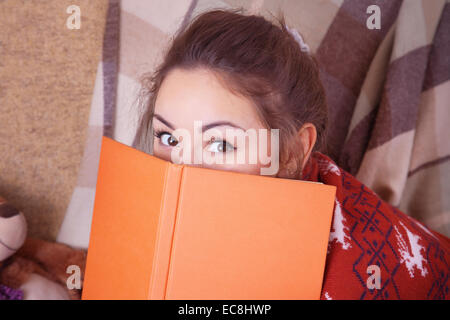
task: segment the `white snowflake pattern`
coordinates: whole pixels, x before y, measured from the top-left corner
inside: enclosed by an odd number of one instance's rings
[[[407,215],[405,216],[413,223],[418,226],[429,235],[434,238],[434,239],[439,241],[435,235],[430,232],[431,231],[419,222],[415,220],[411,217]]]
[[[318,161],[318,165],[321,171],[326,175],[330,173],[330,172],[338,176],[342,175],[338,166],[332,162],[325,159],[319,159]]]
[[[422,278],[426,276],[428,272],[424,264],[422,263],[427,262],[422,255],[421,251],[424,250],[425,252],[425,248],[418,243],[422,239],[417,235],[413,234],[401,221],[400,223],[401,225],[406,231],[409,243],[410,251],[406,242],[396,226],[394,227],[396,232],[396,236],[398,244],[400,257],[401,255],[400,263],[404,263],[409,273],[411,278],[414,278],[414,267],[421,271]]]
[[[340,204],[338,200],[336,198],[335,212],[334,210],[333,227],[334,231],[330,232],[329,241],[330,242],[334,241],[335,240],[343,246],[341,247],[345,250],[351,248],[350,240],[351,240],[349,236],[346,234],[346,230],[349,228],[344,225],[345,219],[342,213],[341,205]],[[347,238],[349,241],[346,241]]]

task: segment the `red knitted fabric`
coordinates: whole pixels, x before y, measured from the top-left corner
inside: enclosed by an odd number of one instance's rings
[[[337,187],[333,220],[329,242],[321,299],[449,299],[449,285],[450,239],[427,228],[417,221],[382,200],[371,190],[335,164],[331,159],[316,151],[311,157],[303,172],[303,180],[320,182]],[[368,266],[378,266],[380,279],[378,288],[374,287],[373,272]],[[367,284],[368,279],[372,286]]]

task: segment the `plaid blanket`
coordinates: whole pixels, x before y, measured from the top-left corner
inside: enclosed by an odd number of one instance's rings
[[[450,236],[450,145],[449,108],[450,88],[450,3],[443,1],[377,1],[344,1],[320,44],[316,54],[321,64],[322,77],[328,96],[330,120],[329,145],[328,153],[338,164],[374,190],[383,199],[440,232]],[[373,3],[380,6],[382,16],[381,29],[374,32],[366,28],[366,16],[363,10]]]
[[[293,0],[289,1],[261,0],[244,1],[240,0],[182,0],[164,1],[110,0],[103,50],[103,61],[99,64],[90,117],[87,143],[77,183],[58,240],[74,246],[87,247],[93,206],[101,137],[104,134],[131,146],[137,123],[136,115],[139,111],[135,106],[140,77],[153,69],[160,60],[172,34],[199,13],[208,9],[240,6],[250,13],[262,14],[270,19],[280,9],[284,12],[288,24],[299,31],[319,61],[321,75],[327,94],[330,116],[329,141],[327,153],[336,163],[370,188],[388,203],[443,234],[450,235],[450,143],[447,138],[450,134],[448,101],[450,97],[450,47],[449,43],[450,3],[444,0],[424,2],[419,0],[404,1],[398,0]],[[381,10],[381,30],[370,30],[366,28],[367,6],[377,4]]]
[[[332,227],[330,235],[321,299],[449,299],[448,280],[450,272],[450,239],[425,227],[420,223],[379,198],[373,191],[344,170],[340,168],[328,157],[316,151],[303,171],[303,180],[320,182],[337,187]],[[379,280],[374,279],[377,275]]]

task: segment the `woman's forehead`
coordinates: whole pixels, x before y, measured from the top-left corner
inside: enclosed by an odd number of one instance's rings
[[[183,69],[175,69],[168,73],[159,90],[155,105],[155,114],[159,115],[177,127],[181,127],[188,128],[193,126],[194,121],[201,121],[204,123],[218,121],[230,121],[243,128],[262,128],[263,126],[259,120],[257,112],[253,103],[249,99],[236,95],[224,86],[214,73],[205,69],[196,68],[187,70]]]

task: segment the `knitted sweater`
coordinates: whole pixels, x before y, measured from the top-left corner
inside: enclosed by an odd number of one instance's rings
[[[303,171],[302,180],[322,182],[337,187],[332,227],[330,234],[321,299],[450,299],[449,285],[450,239],[428,228],[378,197],[374,192],[338,166],[328,157],[318,152],[313,153]]]

